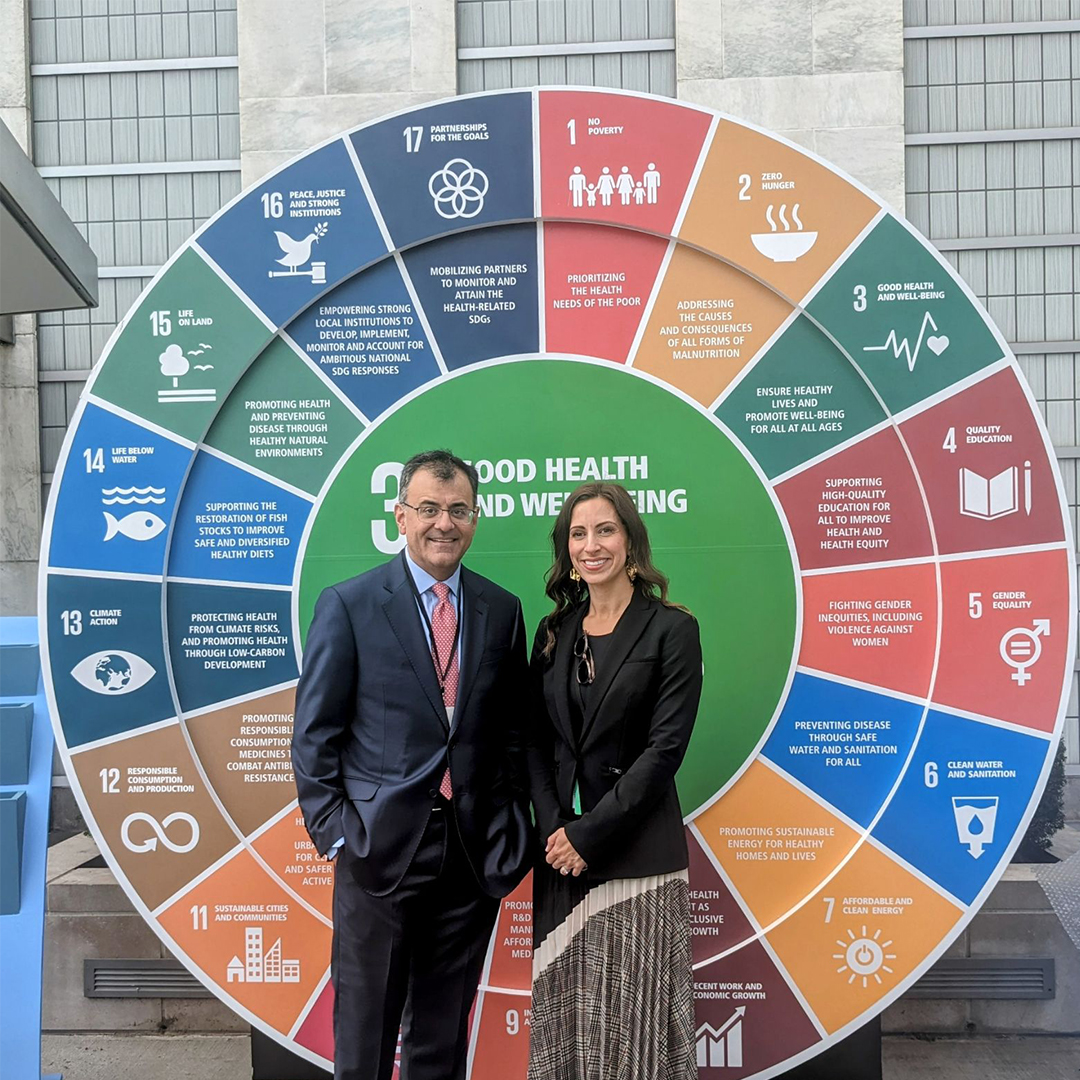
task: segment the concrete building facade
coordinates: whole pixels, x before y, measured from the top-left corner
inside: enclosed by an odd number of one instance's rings
[[[119,319],[175,248],[235,193],[315,142],[376,116],[456,93],[534,85],[584,84],[647,91],[717,108],[779,132],[847,171],[911,218],[966,279],[1019,355],[1056,445],[1076,529],[1080,402],[1080,0],[538,0],[0,0],[0,116],[21,141],[99,257],[102,301],[96,310],[17,319],[14,345],[0,345],[3,528],[0,532],[0,600],[4,613],[32,612],[41,511],[64,433],[82,385]],[[1080,772],[1080,730],[1075,677],[1066,734],[1069,762]]]

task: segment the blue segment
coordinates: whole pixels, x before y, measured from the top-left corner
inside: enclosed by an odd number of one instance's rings
[[[931,710],[909,769],[873,835],[965,903],[971,903],[995,872],[1013,838],[1032,795],[1045,758],[1054,748],[1054,742]]]
[[[536,225],[528,224],[509,225],[451,236],[411,249],[402,256],[448,369],[453,369],[484,359],[539,350]]]
[[[334,292],[304,312],[289,329],[289,333],[321,370],[351,399],[370,421],[410,391],[441,374],[395,259],[387,259],[337,288]]]
[[[53,574],[49,576],[47,617],[52,677],[58,715],[69,748],[173,717],[176,713],[168,684],[162,632],[162,588],[160,583],[104,578],[74,577]]]
[[[867,826],[879,810],[901,770],[914,739],[922,712],[922,706],[797,672],[783,710],[762,753],[858,823]]]
[[[276,325],[281,326],[333,285],[386,253],[387,248],[344,142],[339,140],[304,157],[251,190],[198,237],[198,243]]]
[[[205,452],[200,452],[193,466],[177,516],[169,562],[169,576],[286,585],[291,584],[298,545],[312,504],[261,478]]]
[[[168,586],[168,618],[171,659],[181,708],[186,712],[298,678],[291,625],[291,593],[244,587],[229,587],[171,582]]]
[[[57,499],[49,553],[49,566],[77,569],[98,570],[161,575],[163,571],[168,525],[192,451],[148,429],[88,403],[75,434]]]
[[[375,198],[396,247],[402,247],[433,236],[476,225],[534,218],[532,97],[528,91],[451,101],[397,116],[358,131],[351,136]]]

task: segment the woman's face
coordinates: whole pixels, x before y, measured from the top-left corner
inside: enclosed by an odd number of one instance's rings
[[[624,574],[627,560],[627,536],[613,505],[607,498],[595,497],[577,502],[572,513],[569,535],[569,553],[573,566],[577,569],[585,583],[590,586],[606,584]]]

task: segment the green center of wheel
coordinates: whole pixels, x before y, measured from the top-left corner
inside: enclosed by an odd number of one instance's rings
[[[705,671],[704,690],[693,740],[679,777],[680,798],[687,815],[710,800],[744,767],[762,739],[781,700],[795,653],[797,595],[791,549],[778,509],[760,475],[716,421],[695,406],[632,371],[608,364],[541,359],[490,364],[447,379],[396,408],[361,436],[322,492],[299,563],[300,625],[304,634],[320,590],[386,561],[401,545],[392,513],[400,464],[420,450],[445,446],[479,467],[482,515],[465,563],[521,597],[529,636],[550,606],[543,592],[544,576],[551,562],[550,529],[564,497],[582,481],[601,479],[622,483],[634,495],[649,530],[655,565],[670,578],[670,598],[700,615]]]

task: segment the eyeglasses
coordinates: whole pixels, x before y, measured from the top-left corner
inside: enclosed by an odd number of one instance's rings
[[[478,514],[478,510],[464,505],[455,505],[451,507],[442,507],[432,503],[424,503],[416,507],[401,500],[400,504],[413,510],[421,520],[430,523],[436,521],[444,511],[448,514],[454,523],[462,525],[471,525]]]
[[[581,637],[574,644],[574,655],[577,660],[576,673],[576,678],[579,685],[591,685],[595,678],[595,667],[594,658],[589,644],[587,632],[582,631]]]

